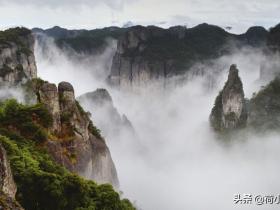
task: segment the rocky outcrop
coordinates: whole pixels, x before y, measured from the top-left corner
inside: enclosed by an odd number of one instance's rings
[[[99,183],[111,183],[113,186],[118,187],[118,179],[116,170],[108,148],[104,140],[96,127],[95,127],[90,119],[89,113],[86,113],[75,99],[74,89],[70,83],[61,82],[56,89],[56,85],[45,82],[40,82],[42,83],[39,87],[37,93],[39,102],[45,104],[54,118],[53,125],[51,130],[54,134],[53,139],[49,140],[47,144],[48,149],[57,162],[64,166],[71,171],[79,174],[86,178],[95,180]]]
[[[17,187],[14,181],[12,173],[7,155],[5,150],[0,143],[0,209],[11,210],[23,210],[21,206],[19,205],[15,199],[16,191],[17,191]]]
[[[247,122],[247,111],[246,102],[244,97],[243,86],[240,78],[238,74],[238,70],[235,65],[231,65],[229,72],[228,79],[223,89],[219,94],[216,99],[215,104],[212,110],[210,117],[210,121],[211,125],[215,130],[220,131],[225,131],[245,127]]]
[[[238,48],[246,46],[257,47],[263,46],[266,41],[267,35],[267,31],[261,27],[251,27],[245,34],[239,35],[231,34],[219,27],[206,24],[202,24],[193,28],[177,27],[166,29],[151,26],[147,27],[137,26],[132,27],[119,38],[117,50],[114,56],[108,81],[112,84],[120,87],[129,88],[140,85],[144,85],[152,80],[165,79],[169,77],[186,73],[197,63],[206,62],[224,55],[232,53],[230,49]]]
[[[52,130],[54,133],[58,133],[61,131],[60,122],[60,108],[58,92],[57,88],[55,84],[47,83],[43,83],[38,93],[38,100],[46,105],[51,114],[53,118],[53,123]]]
[[[110,136],[118,135],[122,132],[125,131],[131,134],[134,134],[134,130],[131,123],[125,115],[121,115],[115,107],[112,99],[109,93],[106,89],[97,89],[96,91],[87,93],[79,97],[78,96],[78,100],[85,108],[91,112],[93,116],[92,116],[98,126],[102,131],[105,136],[112,135]]]
[[[15,196],[17,189],[16,185],[13,179],[13,177],[10,166],[5,149],[0,144],[0,176],[1,180],[0,185],[0,189],[7,195],[12,198],[15,198]]]
[[[31,79],[36,77],[37,71],[34,54],[34,39],[31,33],[28,29],[22,28],[15,28],[13,29],[9,29],[5,31],[1,31],[0,34],[0,85],[15,85]]]

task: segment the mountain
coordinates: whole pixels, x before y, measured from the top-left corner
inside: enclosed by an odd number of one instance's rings
[[[2,175],[0,180],[2,184],[0,202],[7,209],[6,205],[15,206],[14,194],[17,201],[27,210],[36,209],[44,210],[51,209],[109,209],[114,210],[135,209],[127,199],[122,200],[117,192],[115,192],[110,184],[117,188],[119,183],[115,167],[105,140],[90,119],[90,115],[86,112],[75,99],[74,89],[69,82],[61,82],[58,86],[37,78],[37,71],[34,53],[34,39],[30,30],[23,28],[16,28],[0,32],[1,39],[0,44],[1,50],[0,61],[5,61],[2,66],[9,66],[10,70],[7,76],[5,67],[0,69],[0,77],[3,82],[1,88],[8,88],[18,87],[25,92],[26,105],[12,99],[0,101],[0,142],[3,146],[3,150],[0,150],[1,157],[0,166]],[[101,183],[109,183],[107,184],[99,185],[92,181],[87,181],[79,176]],[[21,209],[19,205],[11,209]],[[14,176],[15,184],[13,184],[12,176]],[[7,164],[12,166],[10,171]],[[16,68],[19,64],[23,68]],[[6,202],[7,196],[11,198]],[[7,158],[4,151],[7,150]]]
[[[280,78],[276,76],[276,78],[269,83],[269,84],[264,87],[257,93],[256,93],[250,101],[249,107],[250,107],[249,117],[248,121],[250,125],[260,131],[264,131],[269,129],[273,129],[275,130],[279,129],[280,125]]]
[[[132,123],[128,119],[125,114],[121,115],[114,105],[112,98],[109,93],[106,89],[96,89],[98,90],[81,95],[77,99],[85,108],[91,112],[95,121],[101,129],[105,136],[111,135],[112,136],[118,135],[123,132],[127,132],[133,136],[135,132],[134,131]]]
[[[69,30],[56,26],[45,30],[37,28],[32,29],[32,32],[40,39],[40,35],[46,35],[55,39],[57,46],[61,48],[69,48],[69,47],[78,53],[86,54],[90,55],[94,54],[99,53],[108,45],[107,40],[110,39],[118,39],[127,29],[116,27],[109,27],[101,29],[87,30],[81,29],[83,30]]]
[[[274,79],[275,77],[280,75],[280,65],[279,61],[280,43],[280,24],[279,24],[270,29],[268,38],[267,39],[267,47],[265,50],[265,54],[266,56],[263,63],[262,64],[260,70],[260,78],[265,81],[268,82]]]
[[[245,127],[247,122],[247,109],[245,100],[244,96],[243,85],[240,78],[238,74],[238,70],[236,65],[231,65],[229,72],[228,79],[223,89],[216,98],[215,103],[210,116],[210,121],[211,125],[214,129],[218,131],[222,131],[233,130],[233,129]]]
[[[234,131],[243,128],[247,128],[251,129],[255,132],[264,132],[273,130],[276,131],[280,128],[280,78],[277,77],[264,87],[263,86],[259,92],[253,94],[253,97],[249,100],[244,98],[243,85],[239,76],[238,75],[238,71],[235,65],[232,65],[230,69],[228,79],[223,89],[216,98],[214,106],[210,115],[210,124],[213,129],[219,133],[226,131]]]
[[[192,28],[187,28],[183,26],[176,26],[165,29],[153,26],[135,26],[124,28],[110,27],[101,29],[89,30],[68,30],[57,27],[44,30],[32,29],[35,34],[39,32],[54,38],[57,44],[61,48],[69,48],[78,53],[92,55],[102,52],[108,44],[106,40],[113,39],[117,39],[117,49],[114,55],[110,72],[108,76],[108,82],[112,85],[127,87],[135,86],[145,84],[151,80],[164,79],[174,76],[184,74],[194,68],[196,63],[205,63],[224,55],[230,54],[236,49],[243,47],[247,47],[258,48],[266,46],[267,41],[270,34],[265,28],[256,26],[249,28],[246,33],[239,35],[232,34],[217,26],[209,25],[204,23]],[[207,71],[207,69],[196,69],[200,72]]]
[[[122,200],[117,192],[114,191],[110,184],[99,185],[92,181],[83,179],[75,173],[72,173],[60,164],[48,149],[48,141],[58,141],[49,131],[53,125],[52,116],[43,104],[27,105],[19,104],[16,100],[12,99],[1,103],[0,106],[1,113],[0,120],[0,141],[7,152],[8,159],[10,162],[11,168],[17,188],[16,199],[26,210],[40,209],[41,210],[47,210],[51,209],[55,210],[66,209],[72,210],[81,209],[106,209],[115,210],[134,209],[128,200]],[[56,150],[62,156],[70,155],[69,151],[65,150]],[[73,143],[72,152],[76,150]],[[72,156],[73,161],[78,157]],[[13,193],[14,189],[9,191]]]
[[[178,26],[167,29],[160,28],[151,26],[147,27],[136,26],[129,29],[118,41],[118,47],[113,60],[109,81],[114,85],[127,87],[144,84],[151,80],[155,80],[159,78],[165,79],[169,77],[186,73],[196,64],[206,62],[231,53],[233,49],[246,46],[251,47],[260,47],[265,45],[268,33],[263,27],[254,27],[249,29],[245,34],[239,35],[230,34],[221,28],[216,26],[206,24],[202,24],[192,28],[187,28]]]
[[[79,174],[88,179],[92,179],[100,183],[110,183],[117,188],[119,184],[116,170],[108,148],[98,129],[94,126],[89,116],[75,99],[74,89],[70,83],[64,82],[59,83],[58,88],[53,84],[39,80],[33,80],[31,86],[38,98],[38,102],[45,105],[51,114],[53,120],[53,124],[49,132],[53,134],[52,139],[47,141],[47,148],[58,163],[64,166],[71,171]]]
[[[70,170],[80,174],[87,178],[90,178],[102,183],[111,183],[118,188],[118,180],[116,170],[108,149],[104,140],[97,132],[93,132],[95,128],[87,115],[75,100],[74,90],[71,84],[65,82],[60,84],[57,92],[57,87],[53,84],[48,83],[36,78],[37,72],[34,53],[34,39],[31,32],[27,29],[21,28],[14,28],[0,33],[5,35],[6,39],[2,41],[3,48],[1,60],[9,61],[10,68],[16,65],[24,68],[16,68],[9,73],[8,77],[2,74],[0,78],[10,85],[23,84],[27,87],[28,93],[26,97],[32,98],[36,101],[45,105],[51,113],[54,123],[50,132],[64,141],[59,143],[59,141],[49,141],[48,148],[52,151],[57,151],[52,153],[56,160]],[[59,151],[68,148],[75,148],[64,156],[57,153]],[[7,78],[15,78],[20,74],[17,80],[4,80]],[[75,165],[72,160],[72,155],[76,157]],[[28,57],[23,52],[28,52]],[[33,63],[29,60],[29,58],[32,58]],[[86,148],[86,152],[81,150]],[[93,151],[94,148],[99,151]],[[93,133],[96,135],[89,135]],[[65,146],[60,148],[61,145]],[[1,72],[3,73],[3,68]]]

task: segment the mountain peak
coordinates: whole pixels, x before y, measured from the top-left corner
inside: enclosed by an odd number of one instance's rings
[[[246,125],[247,119],[247,113],[244,95],[243,87],[242,82],[238,74],[237,66],[234,63],[230,68],[229,72],[228,79],[223,89],[219,94],[216,99],[215,104],[212,110],[210,117],[210,121],[211,125],[215,130],[220,131],[225,131],[243,127]]]

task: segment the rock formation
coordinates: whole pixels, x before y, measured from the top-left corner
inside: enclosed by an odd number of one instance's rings
[[[153,79],[164,78],[173,70],[173,59],[162,59],[163,55],[158,51],[158,58],[149,55],[149,46],[148,42],[156,39],[160,40],[165,39],[168,34],[165,30],[155,27],[147,27],[137,26],[133,27],[120,38],[118,42],[117,52],[114,56],[112,64],[111,73],[109,77],[109,81],[111,84],[127,88],[131,87],[132,84],[136,86],[138,85],[142,85],[148,82]],[[171,36],[174,36],[176,30],[172,30]],[[179,33],[182,34],[181,30]]]
[[[80,55],[89,55],[93,56],[102,52],[108,45],[107,39],[116,39],[118,43],[115,51],[111,51],[114,55],[112,65],[108,70],[111,71],[108,80],[110,84],[126,88],[149,84],[152,79],[162,83],[165,86],[169,82],[169,77],[180,75],[187,73],[193,75],[209,73],[209,67],[208,63],[222,56],[231,54],[235,48],[248,47],[260,48],[264,46],[267,40],[271,35],[265,28],[256,26],[249,28],[246,33],[238,35],[232,34],[217,26],[209,25],[204,23],[192,28],[187,28],[184,26],[176,26],[166,29],[153,26],[134,26],[126,28],[111,27],[93,30],[69,30],[57,27],[44,30],[40,29],[33,29],[34,33],[39,34],[44,34],[53,38],[58,47],[63,48],[71,49]],[[196,69],[198,64],[207,63],[203,68]],[[224,69],[224,65],[218,68]],[[216,65],[213,69],[217,70]],[[111,63],[110,59],[107,63]],[[165,81],[167,77],[168,81]]]
[[[24,83],[24,88],[30,92],[26,95],[27,101],[35,99],[46,106],[51,114],[53,121],[53,125],[50,131],[52,138],[47,142],[47,147],[56,160],[71,171],[76,172],[87,178],[96,180],[101,183],[110,183],[117,187],[118,183],[117,173],[108,148],[104,140],[99,133],[98,129],[92,123],[88,115],[76,101],[73,88],[71,84],[64,82],[60,83],[58,88],[53,84],[37,79],[37,70],[34,55],[34,39],[30,30],[23,28],[15,28],[0,32],[0,85],[14,87]],[[32,93],[37,93],[34,98]]]
[[[117,109],[114,106],[113,101],[109,93],[106,89],[97,89],[96,91],[87,93],[82,95],[83,96],[78,97],[79,102],[88,110],[93,114],[93,118],[96,123],[101,129],[105,136],[111,135],[112,136],[117,135],[124,131],[130,134],[134,134],[134,130],[132,125],[125,115],[121,116]]]
[[[113,186],[118,187],[118,179],[116,170],[108,148],[104,140],[99,133],[98,129],[96,129],[89,117],[89,113],[86,113],[75,99],[74,89],[70,83],[65,82],[61,82],[56,89],[56,84],[51,84],[46,82],[42,82],[37,91],[37,95],[40,103],[42,103],[46,105],[53,117],[53,125],[51,130],[54,134],[53,139],[49,140],[47,144],[47,147],[49,151],[54,157],[57,162],[63,165],[71,171],[79,174],[86,178],[95,180],[100,183],[111,183]]]
[[[1,180],[0,185],[0,189],[7,195],[12,198],[15,198],[15,196],[17,189],[16,185],[13,179],[13,177],[8,159],[7,158],[6,152],[2,146],[1,144],[0,146],[0,159],[1,163],[0,167],[1,177],[0,175]]]
[[[243,87],[241,80],[238,74],[238,70],[235,65],[231,65],[229,72],[228,79],[223,89],[219,94],[216,99],[215,104],[210,116],[210,121],[211,125],[215,130],[220,131],[224,131],[239,128],[246,126],[247,118],[247,109],[245,100],[244,96]]]
[[[264,45],[267,37],[267,31],[261,27],[252,27],[244,34],[238,36],[229,33],[219,27],[206,24],[202,24],[188,30],[186,27],[173,27],[169,29],[164,29],[151,26],[147,27],[137,26],[132,27],[119,38],[117,50],[114,56],[110,75],[108,80],[112,85],[116,85],[121,87],[128,88],[140,85],[144,85],[151,80],[165,79],[171,76],[180,75],[189,71],[196,63],[200,63],[210,61],[224,55],[232,53],[228,44],[238,47],[243,46],[259,47]]]
[[[14,181],[8,158],[5,150],[0,143],[0,209],[11,210],[23,210],[21,206],[15,201],[15,197],[17,189],[17,187]]]
[[[0,85],[15,85],[22,82],[29,80],[36,77],[37,72],[34,54],[34,39],[31,33],[28,29],[22,28],[15,28],[13,29],[9,29],[5,31],[0,31]]]
[[[43,83],[38,93],[38,99],[40,102],[44,102],[51,114],[53,118],[53,132],[57,133],[61,131],[60,124],[60,108],[59,101],[58,92],[57,88],[55,84],[47,83]]]

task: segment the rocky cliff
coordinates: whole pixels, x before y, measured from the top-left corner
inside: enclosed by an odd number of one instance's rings
[[[215,130],[220,131],[225,131],[245,127],[247,122],[247,108],[244,96],[243,85],[240,78],[238,74],[238,70],[235,65],[231,65],[229,72],[228,79],[223,89],[219,94],[216,99],[215,104],[212,110],[210,117],[210,121],[211,125]]]
[[[0,31],[0,85],[15,85],[22,82],[29,80],[36,77],[37,72],[34,54],[34,39],[32,35],[30,30],[23,28],[15,28],[13,29],[9,29],[5,31]]]
[[[33,84],[36,91],[39,102],[45,105],[52,115],[53,123],[51,130],[53,134],[53,139],[48,140],[47,147],[50,153],[54,156],[56,161],[64,166],[73,172],[75,172],[89,179],[92,179],[100,183],[111,183],[113,186],[118,187],[118,179],[116,170],[108,148],[98,129],[95,127],[90,119],[89,113],[86,113],[76,100],[72,85],[66,82],[61,82],[58,87],[54,84],[38,80],[34,80],[35,84]]]
[[[225,85],[223,89],[219,94],[216,99],[215,104],[212,110],[210,117],[210,123],[213,128],[217,131],[221,131],[236,130],[236,128],[243,128],[245,127],[251,129],[255,132],[263,132],[271,130],[278,131],[280,126],[280,78],[278,77],[275,78],[265,86],[263,86],[259,92],[253,94],[253,97],[249,100],[244,99],[244,95],[241,81],[238,75],[238,71],[234,65],[230,69],[228,80]]]
[[[32,83],[30,93],[36,93],[36,96],[32,98],[33,94],[27,94],[27,99],[34,98],[47,107],[52,116],[53,126],[50,128],[53,138],[48,141],[48,149],[58,162],[63,165],[71,171],[76,172],[88,178],[93,179],[101,183],[110,183],[118,187],[118,180],[116,170],[106,143],[92,123],[87,113],[83,111],[82,107],[76,102],[73,87],[68,83],[64,82],[59,84],[58,88],[54,85],[35,78],[37,77],[37,71],[34,54],[34,38],[30,30],[23,28],[15,28],[0,32],[0,84],[4,86],[14,87],[20,84],[24,84],[29,81]],[[28,84],[23,86],[28,89]]]
[[[106,89],[97,89],[96,91],[87,93],[79,97],[78,96],[78,100],[85,108],[91,112],[96,123],[101,129],[105,136],[111,135],[111,136],[115,135],[119,135],[121,132],[125,131],[131,134],[134,134],[134,130],[131,123],[125,115],[121,115],[118,110],[114,107],[113,101],[109,93]]]
[[[44,210],[60,210],[65,209],[69,210],[86,209],[95,209],[130,210],[135,209],[127,199],[123,200],[110,184],[105,184],[101,185],[91,180],[85,179],[71,172],[61,165],[65,162],[58,162],[62,160],[68,161],[70,152],[81,151],[90,155],[92,151],[87,148],[75,148],[75,146],[84,146],[86,143],[81,142],[75,135],[71,137],[78,142],[71,144],[72,148],[67,144],[72,141],[70,137],[60,138],[51,132],[53,126],[52,121],[52,116],[43,104],[26,105],[19,103],[13,99],[0,103],[0,108],[1,112],[0,119],[0,141],[7,152],[17,189],[16,198],[26,210],[33,210],[37,209]],[[14,195],[15,189],[11,176],[10,170],[8,170],[7,157],[0,151],[1,156],[0,167],[1,177],[0,202],[1,209],[9,210],[19,209],[13,198],[1,192],[2,188],[11,195]],[[75,167],[75,161],[79,161],[79,157],[73,155],[71,160]],[[94,169],[102,171],[105,165],[101,164],[101,169],[94,165]],[[102,157],[98,156],[98,160],[94,163],[100,163]],[[51,142],[56,148],[48,146]],[[96,147],[100,146],[95,143],[92,145]],[[55,150],[49,151],[53,148]]]
[[[202,24],[192,28],[188,29],[184,27],[173,27],[168,29],[164,29],[152,26],[146,27],[138,26],[132,27],[119,38],[117,50],[114,56],[112,64],[111,72],[108,79],[111,84],[126,88],[133,86],[142,85],[152,80],[161,78],[165,79],[171,76],[178,75],[188,72],[196,63],[202,63],[231,53],[231,48],[243,46],[259,47],[265,44],[267,36],[267,31],[261,27],[251,27],[245,34],[237,35],[231,34],[219,27],[206,24]]]
[[[16,191],[17,191],[17,187],[14,181],[8,158],[5,150],[0,143],[0,209],[9,210],[22,210],[22,208],[17,202],[15,199]]]
[[[101,52],[108,44],[107,39],[117,39],[118,45],[113,60],[108,79],[109,83],[114,85],[128,87],[149,84],[151,80],[157,80],[161,78],[160,82],[166,85],[165,79],[170,77],[187,73],[192,75],[203,74],[207,74],[209,69],[209,63],[220,56],[231,54],[234,49],[239,49],[247,46],[257,48],[265,46],[270,33],[265,28],[256,26],[249,28],[246,33],[238,35],[232,34],[217,26],[205,24],[201,24],[192,28],[188,28],[181,26],[177,26],[166,29],[153,26],[144,27],[142,26],[134,26],[126,28],[110,27],[101,29],[89,30],[69,30],[58,27],[54,27],[46,30],[38,29],[33,29],[33,32],[37,34],[43,33],[54,38],[57,45],[61,48],[68,48],[64,51],[69,53],[69,48],[80,54],[93,56]],[[197,66],[198,62],[200,64],[206,63],[205,67]],[[224,69],[224,66],[218,68]]]

